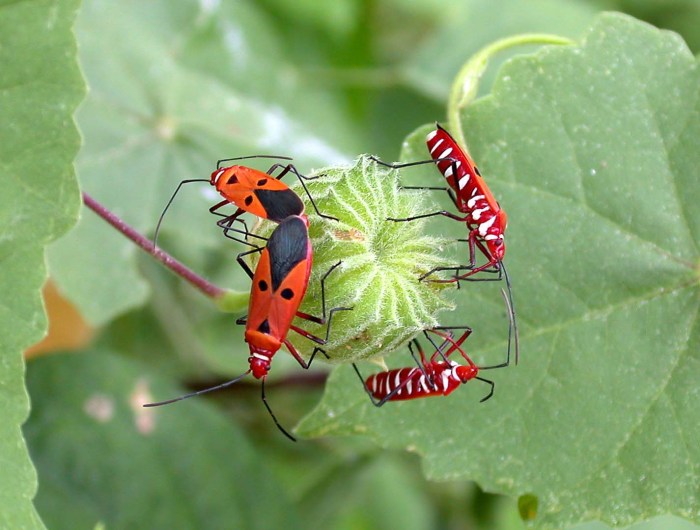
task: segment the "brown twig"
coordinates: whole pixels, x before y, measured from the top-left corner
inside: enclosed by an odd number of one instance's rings
[[[221,298],[227,291],[211,283],[159,248],[155,247],[154,243],[125,222],[86,193],[82,191],[83,202],[89,208],[146,252],[206,295],[212,298]]]

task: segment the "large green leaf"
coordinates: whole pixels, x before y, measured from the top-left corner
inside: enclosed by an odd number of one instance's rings
[[[195,400],[160,409],[145,409],[140,405],[158,395],[172,395],[182,391],[164,383],[141,365],[103,352],[57,355],[34,362],[28,374],[28,387],[35,397],[33,413],[26,429],[33,456],[43,480],[37,498],[39,508],[52,529],[74,529],[82,522],[84,528],[90,528],[100,521],[115,529],[192,528],[298,528],[298,520],[274,473],[241,432],[226,416],[204,400]],[[69,381],[81,381],[78,386]]]
[[[384,446],[405,447],[422,455],[428,475],[434,479],[471,478],[490,491],[516,496],[528,494],[539,500],[535,521],[541,528],[556,528],[595,518],[621,526],[665,512],[700,520],[700,422],[696,381],[700,378],[697,275],[697,243],[700,232],[700,151],[696,150],[700,129],[700,79],[697,62],[679,37],[620,15],[601,15],[580,46],[549,49],[510,61],[500,72],[492,94],[471,105],[462,119],[471,150],[510,218],[507,262],[512,279],[521,331],[521,366],[487,373],[496,383],[496,396],[484,405],[477,402],[485,390],[475,382],[448,397],[388,405],[378,411],[371,406],[349,367],[333,372],[323,402],[297,431],[309,435],[365,433]],[[492,314],[478,310],[483,285],[468,285],[462,296],[476,335],[492,332]],[[477,358],[504,347],[493,338],[484,348],[469,346]],[[425,170],[424,182],[438,182],[435,170]],[[408,139],[415,152],[423,149],[421,137]],[[410,357],[402,353],[396,364],[409,365]]]
[[[20,429],[28,414],[29,404],[23,383],[24,369],[22,351],[44,335],[47,327],[39,291],[46,280],[44,246],[70,228],[77,216],[78,198],[72,163],[81,142],[71,116],[85,91],[76,60],[76,46],[72,30],[78,1],[69,0],[57,2],[1,2],[0,7],[0,170],[2,189],[0,196],[0,272],[0,416],[0,458],[3,462],[0,483],[0,528],[44,528],[31,503],[36,490],[36,474],[30,463]]]
[[[408,83],[429,95],[441,101],[446,99],[452,80],[467,57],[483,47],[499,39],[526,32],[539,33],[551,32],[571,38],[579,37],[592,20],[596,10],[582,3],[558,0],[534,0],[527,2],[520,0],[503,0],[496,2],[489,0],[467,0],[448,6],[436,6],[435,10],[444,18],[443,27],[426,39],[402,65],[402,71]],[[527,50],[517,49],[518,54]]]
[[[284,48],[267,21],[254,8],[243,3],[171,2],[161,0],[145,4],[98,1],[86,4],[77,23],[82,63],[92,91],[77,116],[86,141],[77,165],[83,189],[141,231],[152,233],[161,211],[181,179],[208,178],[219,158],[265,153],[296,156],[305,172],[314,164],[338,161],[344,157],[333,146],[343,140],[348,149],[353,143],[329,98],[301,85],[293,75],[280,76],[288,66],[284,60]],[[135,266],[136,247],[91,213],[86,212],[75,230],[51,249],[51,271],[61,288],[93,323],[103,323],[145,300],[147,288]],[[216,196],[205,182],[184,189],[164,222],[161,243],[194,269],[202,272],[211,261],[214,247],[221,247],[221,238],[207,209],[216,202]],[[229,268],[236,271],[229,245],[226,258]],[[247,285],[247,278],[239,272],[240,285]],[[259,164],[264,170],[273,162],[263,161]]]

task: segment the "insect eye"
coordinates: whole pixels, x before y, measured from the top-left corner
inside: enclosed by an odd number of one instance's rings
[[[227,184],[236,184],[239,182],[237,177],[234,173],[227,181]]]
[[[290,300],[294,297],[294,292],[290,288],[286,288],[282,290],[281,295],[285,300]]]

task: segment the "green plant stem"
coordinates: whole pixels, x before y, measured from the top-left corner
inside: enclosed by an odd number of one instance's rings
[[[156,247],[154,243],[136,230],[85,192],[82,195],[84,204],[147,253],[209,297],[215,299],[219,305],[222,299],[241,294],[230,292],[215,285],[197,274],[167,253]]]
[[[467,145],[460,118],[460,111],[474,100],[477,94],[479,81],[485,70],[489,60],[497,53],[516,46],[537,44],[548,45],[574,45],[574,41],[563,37],[547,34],[523,34],[499,40],[483,48],[469,59],[460,70],[453,83],[448,101],[448,108],[447,115],[450,132],[461,146],[466,149]]]

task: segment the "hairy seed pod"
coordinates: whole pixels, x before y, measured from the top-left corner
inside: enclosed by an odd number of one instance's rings
[[[313,249],[313,270],[307,293],[300,311],[321,315],[320,279],[338,260],[343,262],[326,280],[326,307],[352,307],[352,311],[338,311],[333,318],[329,342],[324,348],[332,362],[346,362],[381,357],[400,347],[422,330],[439,324],[435,316],[441,311],[454,307],[442,294],[446,285],[417,281],[420,276],[436,266],[448,264],[442,252],[444,240],[423,234],[425,221],[395,222],[386,218],[403,218],[431,211],[431,204],[425,192],[399,189],[398,172],[381,166],[363,155],[351,166],[320,169],[307,176],[320,178],[306,181],[306,185],[318,208],[323,214],[337,217],[339,221],[328,220],[318,216],[298,182],[291,187],[306,201]],[[293,323],[316,335],[324,336],[326,327],[298,319]],[[293,334],[289,336],[301,352],[307,355],[313,350],[313,343]],[[259,227],[259,234],[267,236],[275,226],[266,222]]]

